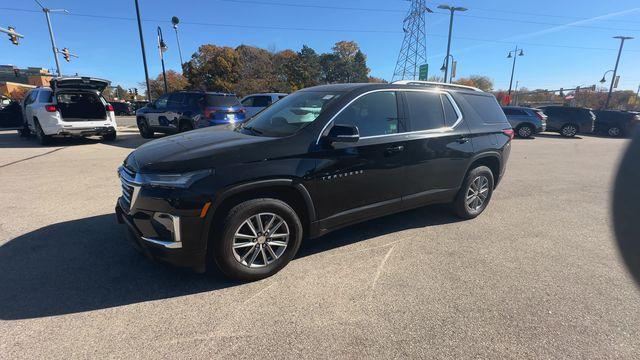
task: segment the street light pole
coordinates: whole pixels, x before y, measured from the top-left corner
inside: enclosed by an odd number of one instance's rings
[[[511,74],[509,87],[508,94],[510,97],[512,90],[513,81],[515,69],[516,59],[519,56],[524,56],[523,49],[518,49],[517,44],[512,54],[510,51],[507,58],[509,58],[513,57],[512,71]],[[518,50],[520,50],[519,54]]]
[[[450,11],[450,15],[449,30],[447,48],[447,52],[445,64],[444,82],[447,83],[447,77],[449,70],[449,61],[451,42],[453,25],[454,11],[466,11],[467,9],[463,7],[454,7],[444,4],[437,7],[441,9]]]
[[[616,62],[614,69],[609,91],[607,97],[604,108],[605,110],[608,109],[615,81],[621,54],[625,40],[633,39],[633,37],[623,36],[616,36],[613,38],[619,39],[621,40],[619,49]]]
[[[164,43],[162,31],[160,27],[160,26],[157,27],[158,39],[158,43],[159,53],[161,61],[162,67],[162,71],[164,86],[164,94],[168,93],[168,88],[166,76],[164,59],[163,54],[165,50],[166,52],[167,47],[165,43]]]
[[[179,55],[181,66],[184,72],[183,68],[184,64],[181,50],[180,41],[179,43],[178,28],[179,18],[175,16],[173,16],[171,20],[172,22],[173,27],[175,31]]]
[[[148,71],[146,56],[145,50],[144,41],[142,30],[141,20],[139,8],[138,0],[134,0],[136,10],[138,27],[142,54],[144,68],[145,74],[145,78],[147,89],[147,99],[150,103],[152,100],[150,90],[149,76]]]
[[[40,1],[36,0],[35,1],[41,8],[45,15],[47,22],[53,54],[54,54],[54,58],[56,65],[57,72],[57,76],[62,76],[59,62],[58,57],[58,50],[56,46],[50,18],[50,11],[59,12],[69,12],[64,9],[56,9],[52,10],[43,6]]]

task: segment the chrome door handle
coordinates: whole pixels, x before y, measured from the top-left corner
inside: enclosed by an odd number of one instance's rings
[[[404,146],[399,145],[401,146],[390,147],[386,149],[386,152],[389,153],[395,153],[404,151]]]

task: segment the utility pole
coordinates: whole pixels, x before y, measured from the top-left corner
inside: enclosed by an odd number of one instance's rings
[[[513,58],[512,70],[511,75],[509,88],[508,93],[508,95],[511,95],[514,75],[515,70],[516,58],[519,56],[524,56],[523,49],[518,49],[517,44],[513,52],[510,51],[507,57],[508,58]],[[520,51],[518,54],[518,50]]]
[[[633,37],[623,36],[616,36],[613,38],[619,39],[621,40],[619,49],[616,62],[614,69],[609,91],[607,97],[604,108],[604,110],[608,109],[614,86],[619,63],[623,47],[625,40],[629,40],[634,38]]]
[[[449,62],[451,42],[453,25],[454,11],[467,11],[467,9],[463,7],[454,7],[447,5],[439,5],[438,8],[450,11],[450,15],[449,30],[447,48],[447,52],[445,64],[444,82],[447,83],[447,77],[449,70]]]
[[[404,37],[391,81],[398,80],[418,79],[420,73],[419,69],[425,65],[427,61],[426,52],[426,23],[425,14],[434,12],[425,5],[425,0],[411,0],[411,4],[408,12],[403,21],[403,27]]]
[[[164,42],[161,28],[158,25],[157,29],[158,37],[158,43],[159,53],[161,61],[162,67],[162,71],[164,86],[164,94],[168,93],[168,88],[166,76],[164,59],[163,54],[168,48]]]
[[[636,99],[635,104],[636,108],[639,108],[640,110],[640,86],[639,84],[638,89],[636,95]]]
[[[147,89],[147,99],[150,103],[152,100],[150,90],[149,76],[148,71],[146,56],[145,50],[144,41],[142,30],[141,20],[139,8],[138,0],[134,0],[136,10],[138,27],[142,54],[145,74],[145,78]]]
[[[57,72],[57,76],[62,76],[59,62],[58,57],[58,50],[56,46],[50,18],[50,12],[61,12],[68,13],[67,9],[50,9],[43,6],[39,0],[34,0],[41,8],[45,15],[47,21],[50,38],[55,61],[56,65]]]
[[[183,65],[184,67],[184,64],[178,34],[178,28],[179,18],[175,16],[173,16],[171,20],[173,27],[175,31],[179,55],[181,66],[181,70],[182,68],[184,73]]]

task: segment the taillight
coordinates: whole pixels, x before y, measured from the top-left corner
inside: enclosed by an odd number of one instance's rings
[[[514,137],[515,133],[513,129],[505,129],[501,131],[508,136],[511,141]]]
[[[106,106],[106,110],[110,112],[113,112],[114,110],[114,109],[113,105],[109,104]]]
[[[56,105],[45,105],[45,110],[48,112],[56,112],[57,110],[57,109]]]
[[[246,112],[247,111],[243,108],[239,110],[239,113],[245,114]]]
[[[536,111],[534,112],[536,116],[537,117],[539,118],[539,120],[544,121],[545,121],[543,114],[540,112]]]

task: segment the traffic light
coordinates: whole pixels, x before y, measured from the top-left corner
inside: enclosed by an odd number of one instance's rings
[[[19,42],[18,37],[15,33],[15,28],[11,26],[10,25],[7,29],[9,30],[8,36],[9,36],[11,42],[15,45],[19,45]]]
[[[138,95],[138,90],[139,89],[135,88],[133,89],[136,96]]]
[[[69,49],[65,47],[66,48],[63,48],[61,52],[63,55],[64,59],[68,62],[70,62],[70,53]]]

